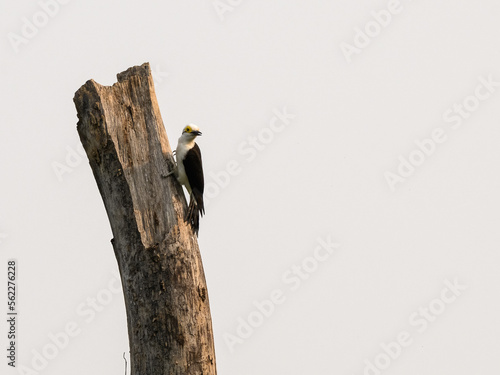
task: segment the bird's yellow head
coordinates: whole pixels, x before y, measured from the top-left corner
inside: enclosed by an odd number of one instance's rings
[[[201,136],[202,134],[198,126],[197,126],[193,124],[190,124],[184,127],[182,135],[189,135],[193,137],[193,138],[197,136]]]

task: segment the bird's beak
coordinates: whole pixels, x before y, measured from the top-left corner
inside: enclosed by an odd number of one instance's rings
[[[201,136],[203,134],[199,131],[193,131],[191,132],[197,136]]]

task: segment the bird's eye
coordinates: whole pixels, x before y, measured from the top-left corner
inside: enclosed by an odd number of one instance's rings
[[[185,128],[185,132],[186,132],[190,133],[192,130],[189,126]]]

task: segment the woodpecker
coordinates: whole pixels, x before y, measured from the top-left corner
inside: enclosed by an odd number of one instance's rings
[[[185,186],[190,196],[190,200],[187,214],[185,220],[191,224],[194,232],[198,235],[199,225],[199,217],[204,215],[204,210],[203,196],[204,188],[204,177],[203,173],[201,152],[198,146],[195,142],[195,138],[202,135],[197,125],[190,124],[184,127],[182,134],[178,140],[176,151],[176,155],[177,165],[173,173],[174,173],[179,183]]]

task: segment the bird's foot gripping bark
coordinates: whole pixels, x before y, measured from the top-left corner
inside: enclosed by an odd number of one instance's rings
[[[171,171],[166,174],[162,173],[161,176],[163,178],[167,178],[172,175],[174,175],[176,178],[178,173],[177,168],[177,166],[174,161],[174,164],[171,170]],[[167,164],[169,165],[168,161]],[[175,154],[175,151],[174,152]]]
[[[170,176],[175,174],[175,170],[172,170],[172,171],[166,174],[161,174],[161,177],[164,178],[168,178]]]

